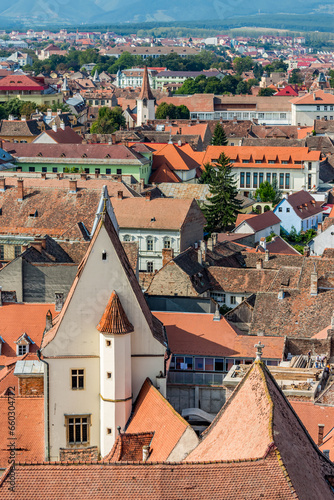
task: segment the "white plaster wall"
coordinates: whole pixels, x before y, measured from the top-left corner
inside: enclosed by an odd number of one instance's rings
[[[91,414],[90,439],[90,446],[99,446],[100,429],[99,408],[99,358],[64,358],[60,359],[49,359],[49,407],[50,429],[50,460],[59,460],[59,448],[67,448],[66,436],[65,414],[82,415]],[[85,368],[85,390],[71,390],[71,369],[78,369]]]
[[[198,445],[199,439],[196,434],[194,430],[189,426],[185,431],[176,445],[169,456],[167,457],[167,461],[173,462],[177,461],[181,461],[185,459],[188,454]]]
[[[325,230],[325,231],[315,237],[310,244],[311,249],[315,255],[322,255],[324,250],[327,248],[334,248],[334,227],[333,225],[329,227]]]

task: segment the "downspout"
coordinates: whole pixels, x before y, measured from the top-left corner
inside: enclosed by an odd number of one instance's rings
[[[44,407],[45,409],[45,425],[44,423],[46,438],[46,447],[45,452],[46,460],[50,462],[50,439],[49,416],[49,365],[46,361],[41,358],[41,349],[37,349],[37,355],[38,359],[46,365],[46,371],[44,374],[44,382],[45,394],[44,393],[45,403]],[[46,385],[45,383],[46,378]]]

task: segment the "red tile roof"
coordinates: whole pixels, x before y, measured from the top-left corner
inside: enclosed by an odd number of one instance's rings
[[[291,100],[290,102],[293,104],[298,105],[307,105],[311,104],[315,105],[328,104],[334,105],[334,98],[333,94],[324,91],[319,89],[320,90],[314,91],[316,92],[309,93]]]
[[[47,87],[41,80],[27,75],[18,75],[12,74],[1,79],[0,84],[0,91],[35,91],[40,92],[44,91]]]
[[[110,453],[106,456],[104,460],[111,462],[130,461],[143,461],[143,446],[150,446],[152,439],[154,435],[154,432],[143,432],[141,433],[132,434],[128,433],[122,433],[118,436],[112,449]]]
[[[203,434],[202,442],[187,457],[187,462],[194,462],[210,460],[241,460],[266,458],[269,449],[274,449],[280,466],[284,471],[285,477],[298,498],[321,499],[329,499],[333,497],[330,488],[325,478],[326,474],[333,475],[333,466],[319,451],[265,365],[261,362],[255,362],[251,368],[232,394],[210,426]]]
[[[15,438],[15,461],[43,461],[45,457],[44,450],[44,398],[35,396],[17,396],[13,399],[13,403],[15,414],[15,428],[14,435],[12,435],[8,426],[9,407],[10,399],[6,396],[0,396],[0,426],[1,430],[0,447],[0,468],[7,468],[10,457],[10,452],[9,445],[13,437]]]
[[[173,170],[189,171],[198,168],[200,165],[200,163],[194,159],[193,151],[192,148],[188,148],[185,152],[182,147],[177,146],[173,144],[165,144],[164,146],[153,153],[153,158],[152,171],[156,170],[160,166],[166,164]]]
[[[133,331],[133,326],[129,321],[123,308],[118,296],[115,291],[113,291],[110,298],[106,308],[100,321],[97,326],[97,330],[103,333],[116,334],[124,334],[129,333]]]
[[[317,405],[312,402],[300,401],[290,401],[290,403],[310,435],[316,444],[318,443],[318,424],[324,424],[324,444],[321,448],[326,450],[326,440],[328,442],[325,437],[330,434],[334,427],[334,406]],[[332,442],[331,444],[331,450],[333,453]],[[333,460],[334,456],[333,455],[329,457]]]
[[[13,303],[4,303],[0,308],[0,335],[5,342],[2,346],[0,360],[0,366],[6,364],[6,360],[10,360],[10,362],[16,362],[23,357],[16,357],[16,346],[15,341],[25,332],[34,343],[30,345],[29,352],[36,352],[41,344],[42,338],[46,323],[46,315],[49,310],[55,316],[55,304]]]
[[[299,218],[304,219],[318,214],[323,212],[322,202],[316,202],[312,195],[306,191],[302,190],[288,196],[287,200]]]
[[[83,139],[70,127],[68,126],[63,130],[62,128],[58,128],[57,131],[52,130],[54,129],[44,131],[45,135],[46,134],[57,143],[60,144],[81,144]]]
[[[166,461],[180,439],[184,433],[190,426],[174,409],[170,404],[154,386],[150,380],[146,379],[136,400],[131,419],[126,429],[126,433],[132,433],[153,432],[154,434],[150,447],[151,452],[148,461]]]
[[[249,217],[245,219],[246,223],[256,232],[260,231],[274,225],[279,224],[280,224],[281,220],[271,211],[267,211],[253,217]],[[243,221],[238,225],[240,226],[244,221]],[[236,228],[238,227],[237,225]]]
[[[155,316],[165,325],[169,342],[169,346],[173,354],[233,357],[239,358],[241,357],[254,359],[255,355],[254,345],[256,338],[243,335],[223,317],[218,321],[213,321],[213,314],[178,313],[170,312],[154,312]],[[281,361],[285,342],[283,337],[265,337],[266,345],[265,357],[269,359],[277,359]]]
[[[119,227],[123,229],[128,228],[162,229],[179,230],[183,227],[190,212],[194,210],[198,212],[200,219],[202,216],[195,201],[190,199],[181,199],[159,198],[148,200],[144,198],[120,199],[112,198],[111,201]],[[203,215],[203,227],[205,222]]]
[[[171,464],[148,463],[144,464],[78,464],[64,463],[28,465],[15,465],[15,500],[36,500],[36,485],[38,485],[38,500],[50,500],[50,496],[56,500],[64,499],[79,500],[95,498],[99,500],[180,500],[236,500],[236,495],[244,500],[296,500],[296,495],[284,476],[285,472],[274,453],[270,453],[267,459],[258,461],[241,461],[237,463]],[[0,493],[2,500],[13,500],[13,494],[10,490],[11,468],[0,477]],[[332,498],[328,492],[321,500],[328,500]]]

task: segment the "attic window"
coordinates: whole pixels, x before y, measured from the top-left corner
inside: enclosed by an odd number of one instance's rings
[[[63,153],[59,156],[62,157],[66,157],[66,155],[67,154]]]
[[[108,154],[104,157],[106,158],[110,158],[110,154]]]
[[[81,157],[82,158],[87,158],[87,154],[84,153]]]
[[[43,155],[40,151],[37,155],[38,157],[42,157]]]

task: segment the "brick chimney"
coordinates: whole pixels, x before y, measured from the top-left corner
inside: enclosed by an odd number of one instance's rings
[[[310,248],[307,244],[305,247],[304,245],[303,253],[304,251],[304,256],[309,257],[310,255]]]
[[[122,201],[123,197],[123,191],[119,190],[121,191],[118,191],[117,195],[118,199],[121,199]]]
[[[174,258],[174,250],[171,248],[163,248],[162,251],[162,266],[164,266],[170,261]]]
[[[323,443],[324,429],[324,424],[318,424],[318,446],[319,446]]]
[[[17,182],[17,197],[18,201],[23,201],[24,197],[24,190],[23,179],[18,179]]]
[[[263,269],[263,260],[260,258],[259,258],[256,263],[256,269],[260,270]]]
[[[46,175],[48,175],[44,172],[41,173],[41,178],[45,180],[46,180]]]
[[[317,273],[315,263],[314,265],[314,269],[311,275],[310,292],[311,296],[317,296],[318,292],[318,275]]]
[[[151,199],[151,191],[147,191],[145,194],[145,197],[146,201],[150,201]]]
[[[0,177],[0,192],[4,192],[6,189],[5,179],[4,177]]]
[[[70,193],[74,193],[74,195],[77,191],[77,180],[75,179],[70,179],[69,184],[69,191]]]
[[[82,180],[86,180],[87,178],[87,174],[86,173],[82,173],[81,172],[80,177]]]

